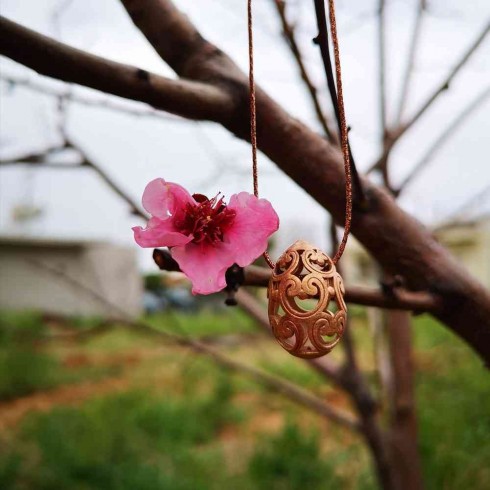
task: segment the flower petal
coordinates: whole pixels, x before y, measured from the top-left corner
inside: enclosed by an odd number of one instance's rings
[[[216,245],[213,245],[203,242],[198,244],[190,243],[182,247],[176,247],[171,250],[172,256],[177,262],[184,273],[192,282],[192,293],[205,295],[220,291],[226,286],[225,274],[227,269],[234,263],[232,249],[224,243],[220,243]]]
[[[154,247],[170,247],[188,244],[194,237],[185,235],[176,230],[172,219],[167,219],[163,220],[152,216],[148,222],[148,226],[144,229],[138,226],[132,228],[134,234],[134,238],[138,245],[145,248]]]
[[[279,219],[270,202],[265,199],[259,199],[253,195],[246,192],[242,192],[232,196],[229,203],[228,208],[235,210],[236,214],[233,224],[227,232],[225,238],[232,248],[234,260],[239,266],[244,267],[248,265],[265,252],[267,248],[268,238],[279,228]]]
[[[168,218],[170,214],[174,214],[176,210],[185,207],[187,203],[191,203],[195,204],[194,200],[187,190],[178,184],[167,182],[161,178],[157,178],[150,182],[146,187],[143,194],[142,203],[144,207],[151,215],[164,220]]]

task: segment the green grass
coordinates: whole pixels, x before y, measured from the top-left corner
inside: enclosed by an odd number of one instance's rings
[[[272,438],[263,439],[258,445],[255,452],[250,460],[249,467],[250,477],[254,484],[253,488],[260,490],[301,490],[305,489],[314,490],[328,488],[343,488],[343,480],[335,473],[335,458],[326,459],[321,455],[319,434],[300,429],[296,424],[288,423],[280,434]]]
[[[451,332],[428,317],[424,317],[416,322],[416,345],[422,364],[426,368],[417,372],[417,400],[419,405],[420,445],[427,488],[453,490],[464,488],[481,489],[490,487],[490,375],[473,352]]]
[[[33,314],[0,314],[0,398],[13,398],[36,391],[108,374],[107,368],[90,367],[67,369],[62,361],[69,352],[101,357],[141,351],[157,351],[157,356],[123,368],[131,382],[126,393],[95,398],[74,407],[59,407],[45,414],[33,414],[14,429],[0,436],[0,488],[14,490],[35,489],[189,489],[284,490],[332,488],[359,490],[376,488],[368,453],[361,441],[278,396],[270,393],[245,377],[231,375],[206,358],[183,349],[157,344],[154,338],[125,328],[117,328],[75,344],[38,342],[46,330],[40,317]],[[483,490],[490,486],[490,377],[475,354],[461,341],[431,318],[424,316],[414,319],[414,336],[420,447],[427,490],[457,490],[464,488]],[[253,362],[322,396],[333,393],[318,375],[296,359],[286,357],[276,350],[276,344],[261,337],[260,346],[252,343],[244,347],[224,347],[228,354],[246,362]],[[251,334],[257,331],[252,322],[235,308],[217,312],[205,311],[198,315],[168,314],[150,318],[156,328],[173,329],[199,338],[233,334]],[[372,375],[372,347],[362,311],[356,311],[353,331],[363,366]],[[86,329],[98,324],[96,320],[78,319],[72,328]],[[283,421],[269,428],[268,420],[273,411]],[[341,350],[333,354],[339,359]]]
[[[37,392],[52,389],[62,384],[75,383],[81,381],[98,379],[104,376],[116,374],[118,370],[110,367],[96,368],[86,366],[75,369],[66,369],[58,357],[51,352],[45,341],[46,328],[41,316],[32,312],[12,313],[0,312],[0,401],[10,400]]]
[[[204,309],[198,315],[181,312],[173,312],[157,314],[144,318],[148,321],[155,327],[169,330],[178,333],[183,333],[197,338],[204,337],[211,337],[234,334],[249,334],[258,332],[255,321],[248,316],[242,311],[237,308],[229,307],[225,309],[216,311]]]

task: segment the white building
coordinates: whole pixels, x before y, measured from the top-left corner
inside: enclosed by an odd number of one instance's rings
[[[142,308],[142,280],[137,265],[135,249],[102,242],[0,236],[0,309],[19,310],[29,309],[65,315],[121,316],[121,312],[114,309],[109,305],[116,305],[128,315],[133,317],[138,315]]]

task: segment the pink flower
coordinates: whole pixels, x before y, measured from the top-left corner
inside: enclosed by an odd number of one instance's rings
[[[199,194],[190,195],[181,185],[167,182],[160,178],[150,182],[145,189],[142,200],[143,206],[151,215],[146,228],[133,227],[135,241],[142,247],[170,247],[172,255],[186,276],[192,281],[194,294],[209,294],[221,290],[226,286],[225,273],[228,268],[235,263],[242,267],[250,264],[266,250],[268,237],[278,229],[279,219],[271,204],[266,200],[244,192],[232,196],[227,206],[219,195],[211,199]]]

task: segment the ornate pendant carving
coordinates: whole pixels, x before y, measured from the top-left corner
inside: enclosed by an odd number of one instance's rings
[[[343,297],[345,292],[342,279],[338,273],[331,258],[307,242],[299,240],[287,249],[277,261],[268,286],[269,305],[268,310],[270,325],[276,338],[283,348],[293,355],[302,358],[315,358],[329,353],[342,337],[346,322],[347,310]]]

